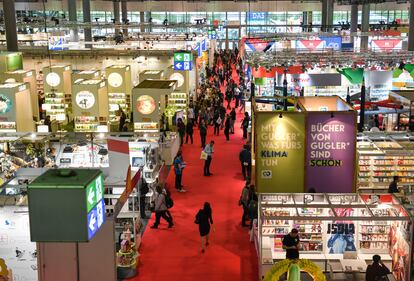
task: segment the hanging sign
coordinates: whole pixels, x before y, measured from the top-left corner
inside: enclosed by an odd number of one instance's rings
[[[217,36],[217,32],[214,30],[208,30],[208,39],[212,40],[217,39],[218,39]]]
[[[392,89],[393,71],[366,71],[364,74],[365,87],[369,89],[369,97],[370,101],[381,101],[389,99],[389,94]]]
[[[298,49],[302,51],[312,51],[323,50],[324,48],[324,41],[322,40],[316,39],[314,40],[297,40],[296,43],[296,49]]]
[[[193,58],[192,53],[182,52],[178,52],[174,53],[174,70],[188,71],[193,69]]]
[[[372,51],[379,52],[390,52],[400,50],[402,49],[402,40],[400,39],[379,39],[377,40],[372,40],[371,43],[371,47]]]
[[[328,112],[309,112],[307,120],[306,168],[306,182],[305,186],[306,190],[313,188],[319,193],[351,193],[354,189],[354,177],[356,137],[356,112],[350,112],[336,112],[332,114]]]

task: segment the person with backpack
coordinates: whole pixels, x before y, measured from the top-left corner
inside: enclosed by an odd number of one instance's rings
[[[175,188],[176,188],[178,192],[185,192],[187,191],[183,189],[182,182],[182,173],[185,166],[185,163],[183,162],[182,153],[181,151],[178,151],[176,156],[175,157],[173,162],[175,175]]]
[[[198,224],[199,228],[199,232],[201,239],[201,253],[205,253],[205,247],[209,245],[209,235],[211,227],[213,223],[211,206],[209,202],[205,202],[203,208],[204,209],[200,209],[195,218],[195,223]],[[213,230],[214,232],[214,227]]]
[[[157,229],[160,222],[161,217],[168,222],[168,228],[172,228],[173,224],[172,217],[168,216],[167,213],[168,209],[166,201],[167,193],[165,189],[160,185],[157,185],[156,190],[154,194],[153,200],[154,210],[156,218],[155,222],[153,226],[150,227],[153,229]]]
[[[169,218],[172,224],[173,222],[173,218],[170,211],[168,210],[170,209],[174,206],[174,202],[171,196],[171,195],[170,191],[166,188],[165,187],[166,197],[166,205],[167,207],[166,214]]]
[[[246,184],[243,188],[240,197],[239,202],[239,206],[242,206],[243,210],[242,219],[242,223],[241,223],[243,227],[247,227],[248,226],[246,223],[246,219],[248,216],[248,208],[250,189],[249,191],[249,186]]]
[[[256,193],[254,192],[253,191],[252,198],[248,205],[248,210],[250,222],[250,229],[252,229],[254,220],[258,218],[258,197]]]
[[[139,187],[139,195],[140,211],[140,215],[142,219],[147,219],[145,211],[145,203],[146,195],[149,191],[148,183],[146,181],[143,176],[142,174],[141,176],[141,181]]]

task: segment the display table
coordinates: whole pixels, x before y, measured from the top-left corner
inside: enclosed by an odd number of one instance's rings
[[[365,272],[367,267],[365,260],[353,259],[341,259],[340,262],[343,271],[346,272]]]

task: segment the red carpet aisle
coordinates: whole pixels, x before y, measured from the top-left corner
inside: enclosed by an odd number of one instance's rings
[[[171,209],[175,225],[172,229],[167,229],[167,224],[163,220],[158,230],[147,228],[143,237],[143,242],[141,251],[141,264],[139,268],[139,275],[133,280],[148,281],[162,280],[175,281],[234,281],[243,280],[247,281],[258,280],[257,265],[257,257],[253,243],[250,243],[246,228],[241,228],[241,209],[237,204],[243,183],[238,155],[243,143],[240,125],[242,114],[238,114],[236,126],[236,134],[232,135],[230,142],[226,143],[223,131],[220,132],[220,136],[213,137],[213,128],[209,128],[207,142],[213,138],[216,144],[211,167],[212,177],[203,177],[203,167],[204,161],[199,159],[201,150],[198,129],[194,134],[196,143],[184,145],[183,155],[187,165],[183,173],[183,183],[186,193],[177,193],[174,188],[174,174],[172,170],[167,181],[176,205]],[[200,254],[200,239],[197,225],[193,223],[195,215],[206,200],[212,204],[214,225],[217,232],[212,232],[210,245],[204,254]],[[153,224],[154,217],[150,222],[149,226]]]

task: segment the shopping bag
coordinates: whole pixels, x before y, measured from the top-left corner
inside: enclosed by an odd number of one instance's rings
[[[207,160],[208,156],[208,155],[204,150],[201,152],[200,159]]]

